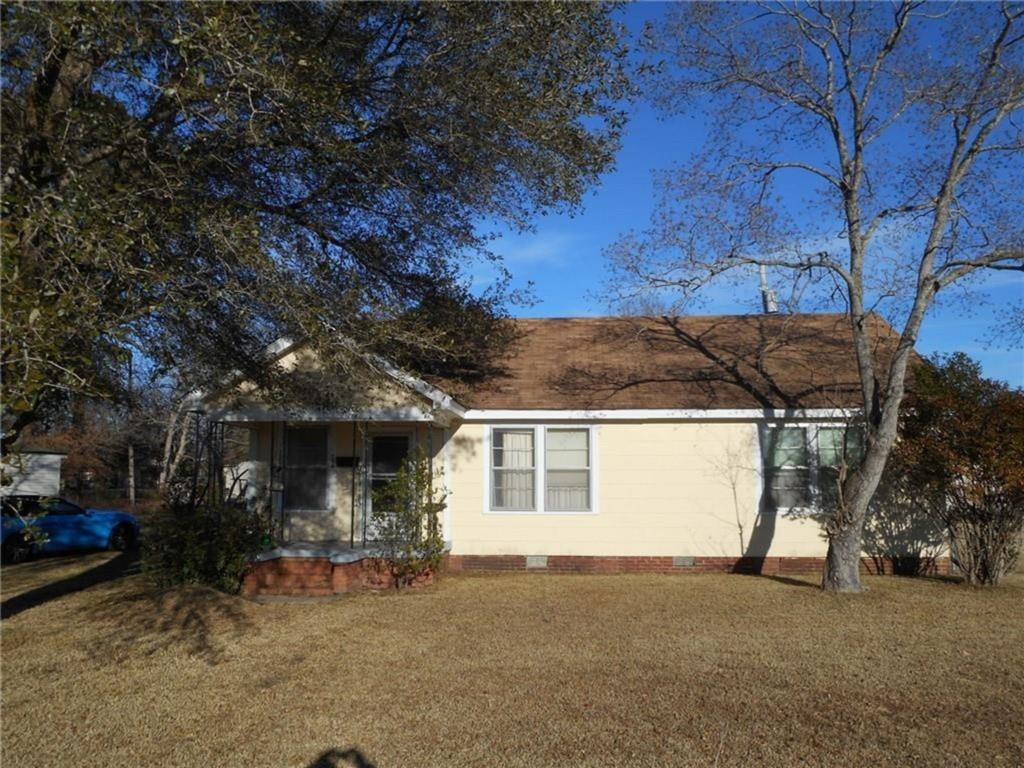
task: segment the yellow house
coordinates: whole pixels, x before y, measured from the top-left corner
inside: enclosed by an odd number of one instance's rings
[[[858,382],[847,319],[840,315],[768,315],[710,317],[533,319],[517,321],[520,337],[496,375],[474,386],[455,389],[440,381],[426,382],[376,360],[381,379],[359,406],[343,411],[264,407],[254,398],[245,406],[211,412],[211,417],[250,428],[249,496],[265,500],[287,543],[260,557],[263,562],[305,558],[321,590],[330,590],[330,568],[358,561],[372,546],[372,489],[392,478],[402,460],[417,447],[429,456],[448,496],[442,522],[452,568],[625,571],[802,570],[819,565],[827,547],[816,513],[834,490],[839,467],[857,446]],[[895,335],[884,321],[873,319],[875,351],[883,365]],[[274,362],[286,368],[300,364],[303,346],[282,341],[274,351]],[[302,581],[281,577],[280,592]],[[270,583],[249,591],[272,591]]]

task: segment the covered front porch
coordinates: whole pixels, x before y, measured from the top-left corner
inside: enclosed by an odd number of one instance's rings
[[[248,503],[267,512],[275,535],[276,549],[293,557],[347,557],[374,544],[373,491],[393,479],[405,458],[417,453],[426,457],[440,488],[444,484],[446,471],[444,447],[449,437],[447,423],[426,412],[399,419],[364,413],[359,414],[297,418],[295,414],[263,414],[263,418],[227,414],[223,420],[249,429],[249,458],[243,463],[227,470],[243,478],[239,484]]]
[[[239,485],[247,503],[268,515],[274,545],[254,556],[243,589],[248,596],[328,596],[363,587],[380,588],[390,586],[390,576],[378,569],[373,507],[374,490],[392,480],[406,457],[419,453],[427,458],[439,489],[444,487],[447,474],[445,446],[450,435],[447,420],[432,412],[338,414],[266,413],[223,414],[222,421],[249,430],[249,459],[228,470],[245,478]],[[443,532],[448,530],[448,520],[440,520]]]
[[[249,594],[329,594],[347,590],[354,584],[373,587],[379,579],[369,572],[369,564],[376,561],[373,505],[374,491],[394,479],[405,458],[415,455],[426,458],[436,488],[449,493],[447,447],[452,433],[465,415],[465,409],[446,393],[391,366],[387,361],[368,354],[364,376],[355,378],[340,396],[325,382],[322,400],[341,400],[339,407],[283,404],[250,382],[240,381],[199,399],[200,410],[209,422],[247,431],[248,447],[246,459],[223,465],[224,484],[235,498],[243,498],[249,507],[265,515],[273,533],[271,546],[254,556],[245,591]],[[283,338],[266,349],[268,363],[286,375],[297,373],[307,377],[324,375],[316,355],[301,344]],[[440,522],[444,538],[449,539],[450,525],[447,513]],[[223,454],[223,446],[211,453]]]

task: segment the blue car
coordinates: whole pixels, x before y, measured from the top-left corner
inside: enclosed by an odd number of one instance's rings
[[[22,495],[11,495],[2,498],[2,536],[0,540],[3,561],[9,563],[22,561],[36,553],[54,553],[98,549],[127,550],[137,543],[140,529],[138,521],[133,515],[118,510],[86,509],[60,498]],[[42,541],[34,540],[31,531],[25,532],[25,521],[40,532]]]

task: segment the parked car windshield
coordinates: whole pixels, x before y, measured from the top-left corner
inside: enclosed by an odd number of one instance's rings
[[[77,505],[63,499],[55,498],[48,498],[39,500],[39,505],[43,513],[49,515],[67,515],[84,514],[85,510]]]
[[[85,510],[77,505],[66,500],[54,497],[18,496],[14,496],[3,499],[3,515],[8,516],[14,516],[19,513],[22,517],[37,517],[43,515],[68,515],[85,514]]]

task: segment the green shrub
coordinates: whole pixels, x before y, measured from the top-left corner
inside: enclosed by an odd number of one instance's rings
[[[389,572],[397,589],[407,586],[424,576],[436,572],[443,558],[444,546],[439,520],[446,506],[446,493],[437,489],[430,463],[421,450],[417,451],[405,460],[392,481],[374,491],[371,517],[372,529],[376,547],[378,568]]]
[[[142,569],[162,588],[186,584],[203,584],[228,593],[239,592],[249,560],[257,552],[270,532],[265,515],[248,509],[244,504],[235,502],[198,502],[171,499],[165,503],[145,532],[142,554]]]

